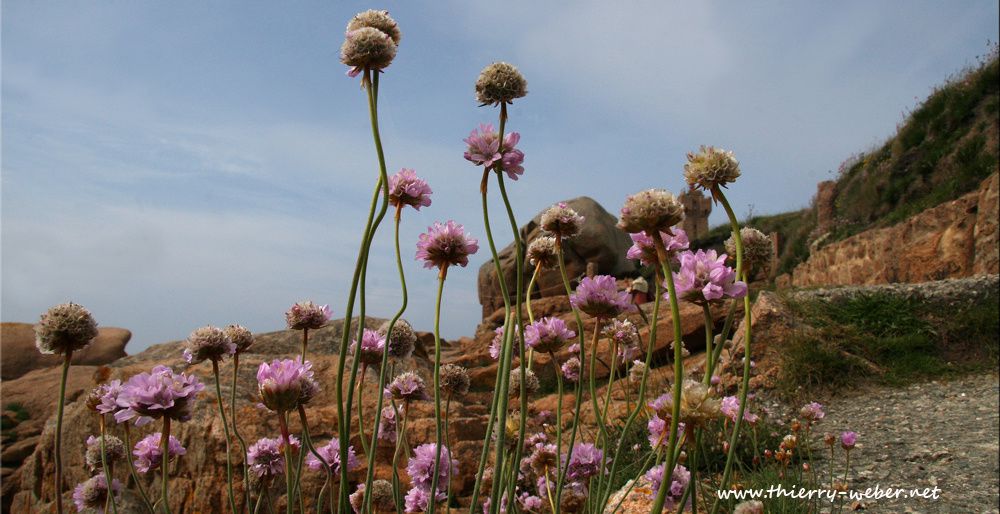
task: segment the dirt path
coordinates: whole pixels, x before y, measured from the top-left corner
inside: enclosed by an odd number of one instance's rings
[[[902,388],[878,388],[829,401],[820,431],[852,430],[858,433],[859,451],[852,453],[851,489],[862,490],[873,486],[912,488],[938,487],[941,491],[939,499],[905,499],[864,501],[864,511],[871,512],[957,513],[1000,513],[1000,464],[998,460],[1000,433],[1000,387],[996,374],[974,375],[951,381],[922,383]],[[825,470],[824,462],[818,464]]]

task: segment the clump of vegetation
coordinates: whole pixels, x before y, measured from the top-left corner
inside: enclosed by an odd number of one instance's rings
[[[800,331],[789,340],[783,358],[779,386],[784,393],[791,395],[814,393],[823,389],[831,390],[861,384],[901,385],[924,379],[954,376],[965,372],[997,368],[1000,343],[997,333],[1000,316],[996,292],[987,298],[949,306],[946,310],[933,302],[910,299],[882,293],[863,294],[835,302],[815,300],[789,301],[791,308],[811,329]]]

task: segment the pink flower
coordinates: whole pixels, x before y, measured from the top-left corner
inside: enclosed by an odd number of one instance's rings
[[[452,265],[467,266],[468,262],[468,256],[474,254],[478,251],[478,241],[465,232],[463,226],[450,220],[443,224],[435,222],[433,226],[429,227],[427,232],[420,235],[417,245],[416,260],[424,260],[424,267],[429,268],[437,267],[442,269]]]
[[[332,471],[335,475],[340,473],[340,444],[338,438],[331,438],[328,444],[315,448],[316,452],[322,457],[322,461],[310,452],[305,458],[305,464],[312,470],[318,470],[322,469],[327,465],[332,466]],[[353,446],[348,447],[347,471],[352,471],[359,465]]]
[[[385,336],[377,330],[365,328],[363,331],[360,347],[360,358],[362,363],[369,366],[380,366],[386,342]],[[357,356],[358,348],[358,343],[356,340],[351,343],[351,349]]]
[[[473,130],[468,137],[463,140],[468,146],[464,154],[465,158],[477,165],[482,165],[488,169],[499,163],[500,170],[504,171],[513,180],[517,180],[519,175],[523,174],[524,170],[522,166],[524,155],[522,151],[515,148],[520,138],[519,132],[510,132],[504,136],[502,154],[499,142],[499,135],[492,124],[481,124],[479,128]]]
[[[544,353],[554,352],[559,350],[570,340],[576,337],[576,333],[568,328],[562,319],[551,317],[545,317],[527,326],[524,330],[525,344],[539,352]]]
[[[811,423],[823,419],[825,415],[822,404],[815,402],[811,402],[800,409],[800,416]]]
[[[142,426],[157,418],[167,417],[176,421],[187,421],[191,419],[194,399],[205,387],[196,376],[173,372],[169,367],[160,365],[153,368],[150,373],[140,373],[130,378],[116,398],[117,405],[123,408],[115,413],[115,418],[118,423],[125,422],[134,418],[136,426]]]
[[[414,207],[417,211],[423,206],[430,206],[432,202],[430,197],[432,191],[427,182],[419,178],[412,169],[402,168],[399,172],[389,177],[389,200],[392,205],[399,207],[408,205]]]
[[[285,313],[287,326],[290,329],[296,330],[309,329],[318,329],[323,327],[332,315],[331,308],[327,305],[317,305],[310,301],[303,301],[295,304]]]
[[[680,264],[680,271],[673,273],[677,295],[682,299],[696,303],[705,303],[721,299],[725,297],[734,298],[741,298],[747,294],[747,287],[744,282],[736,280],[736,275],[734,270],[725,265],[726,254],[719,255],[713,250],[699,250],[695,253],[688,251],[679,254]]]
[[[135,457],[134,464],[138,472],[143,473],[147,473],[152,470],[159,468],[162,462],[162,432],[155,432],[145,437],[136,443],[132,452]],[[185,455],[186,450],[177,438],[171,435],[168,439],[168,463],[174,460],[175,457]]]
[[[739,413],[740,402],[736,396],[727,396],[722,399],[721,404],[720,411],[731,420],[735,422]],[[749,423],[753,424],[760,420],[758,416],[750,412],[749,409],[745,409],[743,415],[743,419]]]
[[[629,234],[634,244],[628,250],[626,255],[628,259],[639,260],[641,264],[648,266],[658,266],[658,258],[653,239],[644,232],[638,232]],[[665,246],[668,256],[672,256],[681,251],[689,249],[689,240],[685,230],[675,227],[672,230],[675,235],[671,235],[665,232],[659,232]]]
[[[307,361],[303,364],[299,360],[286,359],[282,360],[274,360],[270,363],[262,362],[257,371],[258,389],[262,402],[267,408],[280,413],[294,410],[302,403],[306,403],[303,398],[305,394],[311,398],[318,386],[315,381],[311,362]]]
[[[631,303],[628,293],[618,290],[615,278],[609,275],[599,275],[592,278],[588,277],[583,278],[570,298],[571,305],[579,310],[597,318],[608,319],[616,317],[621,313],[635,310],[635,306]]]
[[[849,451],[855,447],[857,438],[857,434],[852,431],[846,431],[841,434],[841,444],[844,449]]]

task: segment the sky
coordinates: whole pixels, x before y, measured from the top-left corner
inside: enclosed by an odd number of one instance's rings
[[[840,162],[883,141],[933,87],[975,60],[999,34],[997,1],[698,2],[608,1],[403,2],[48,2],[2,1],[0,178],[0,319],[33,323],[49,306],[69,300],[88,306],[101,325],[126,327],[134,333],[128,352],[185,336],[200,325],[240,323],[256,331],[280,330],[288,306],[304,298],[329,305],[342,317],[377,166],[364,93],[338,60],[344,27],[353,14],[368,8],[388,8],[404,32],[397,57],[381,78],[379,115],[389,172],[413,168],[434,188],[433,206],[404,214],[400,236],[411,300],[406,316],[419,330],[432,330],[436,274],[413,261],[417,235],[434,221],[455,219],[484,244],[467,268],[449,271],[441,321],[443,338],[472,335],[481,315],[476,289],[477,270],[488,258],[478,194],[480,170],[462,158],[464,137],[479,123],[496,121],[497,109],[476,104],[473,85],[482,67],[500,59],[518,65],[528,81],[529,95],[511,105],[508,129],[520,133],[526,173],[508,188],[519,223],[558,201],[587,194],[616,214],[627,194],[653,187],[682,191],[685,154],[705,143],[732,149],[744,173],[728,195],[739,215],[776,213],[808,206],[817,182],[832,178]],[[389,318],[400,302],[390,226],[384,224],[371,251],[367,290],[368,314]],[[499,247],[512,239],[494,190],[490,204]],[[722,212],[712,213],[711,225],[722,223]]]

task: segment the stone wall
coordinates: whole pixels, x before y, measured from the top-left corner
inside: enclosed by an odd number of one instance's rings
[[[920,213],[899,224],[883,228],[872,229],[815,250],[806,261],[794,268],[789,284],[798,287],[849,284],[870,284],[904,282],[920,282],[998,272],[998,174],[994,174],[982,183],[978,190]]]
[[[706,236],[709,230],[708,218],[712,210],[712,201],[699,190],[686,190],[680,194],[678,198],[685,208],[685,218],[682,223],[682,228],[687,234],[690,240],[694,240]]]

